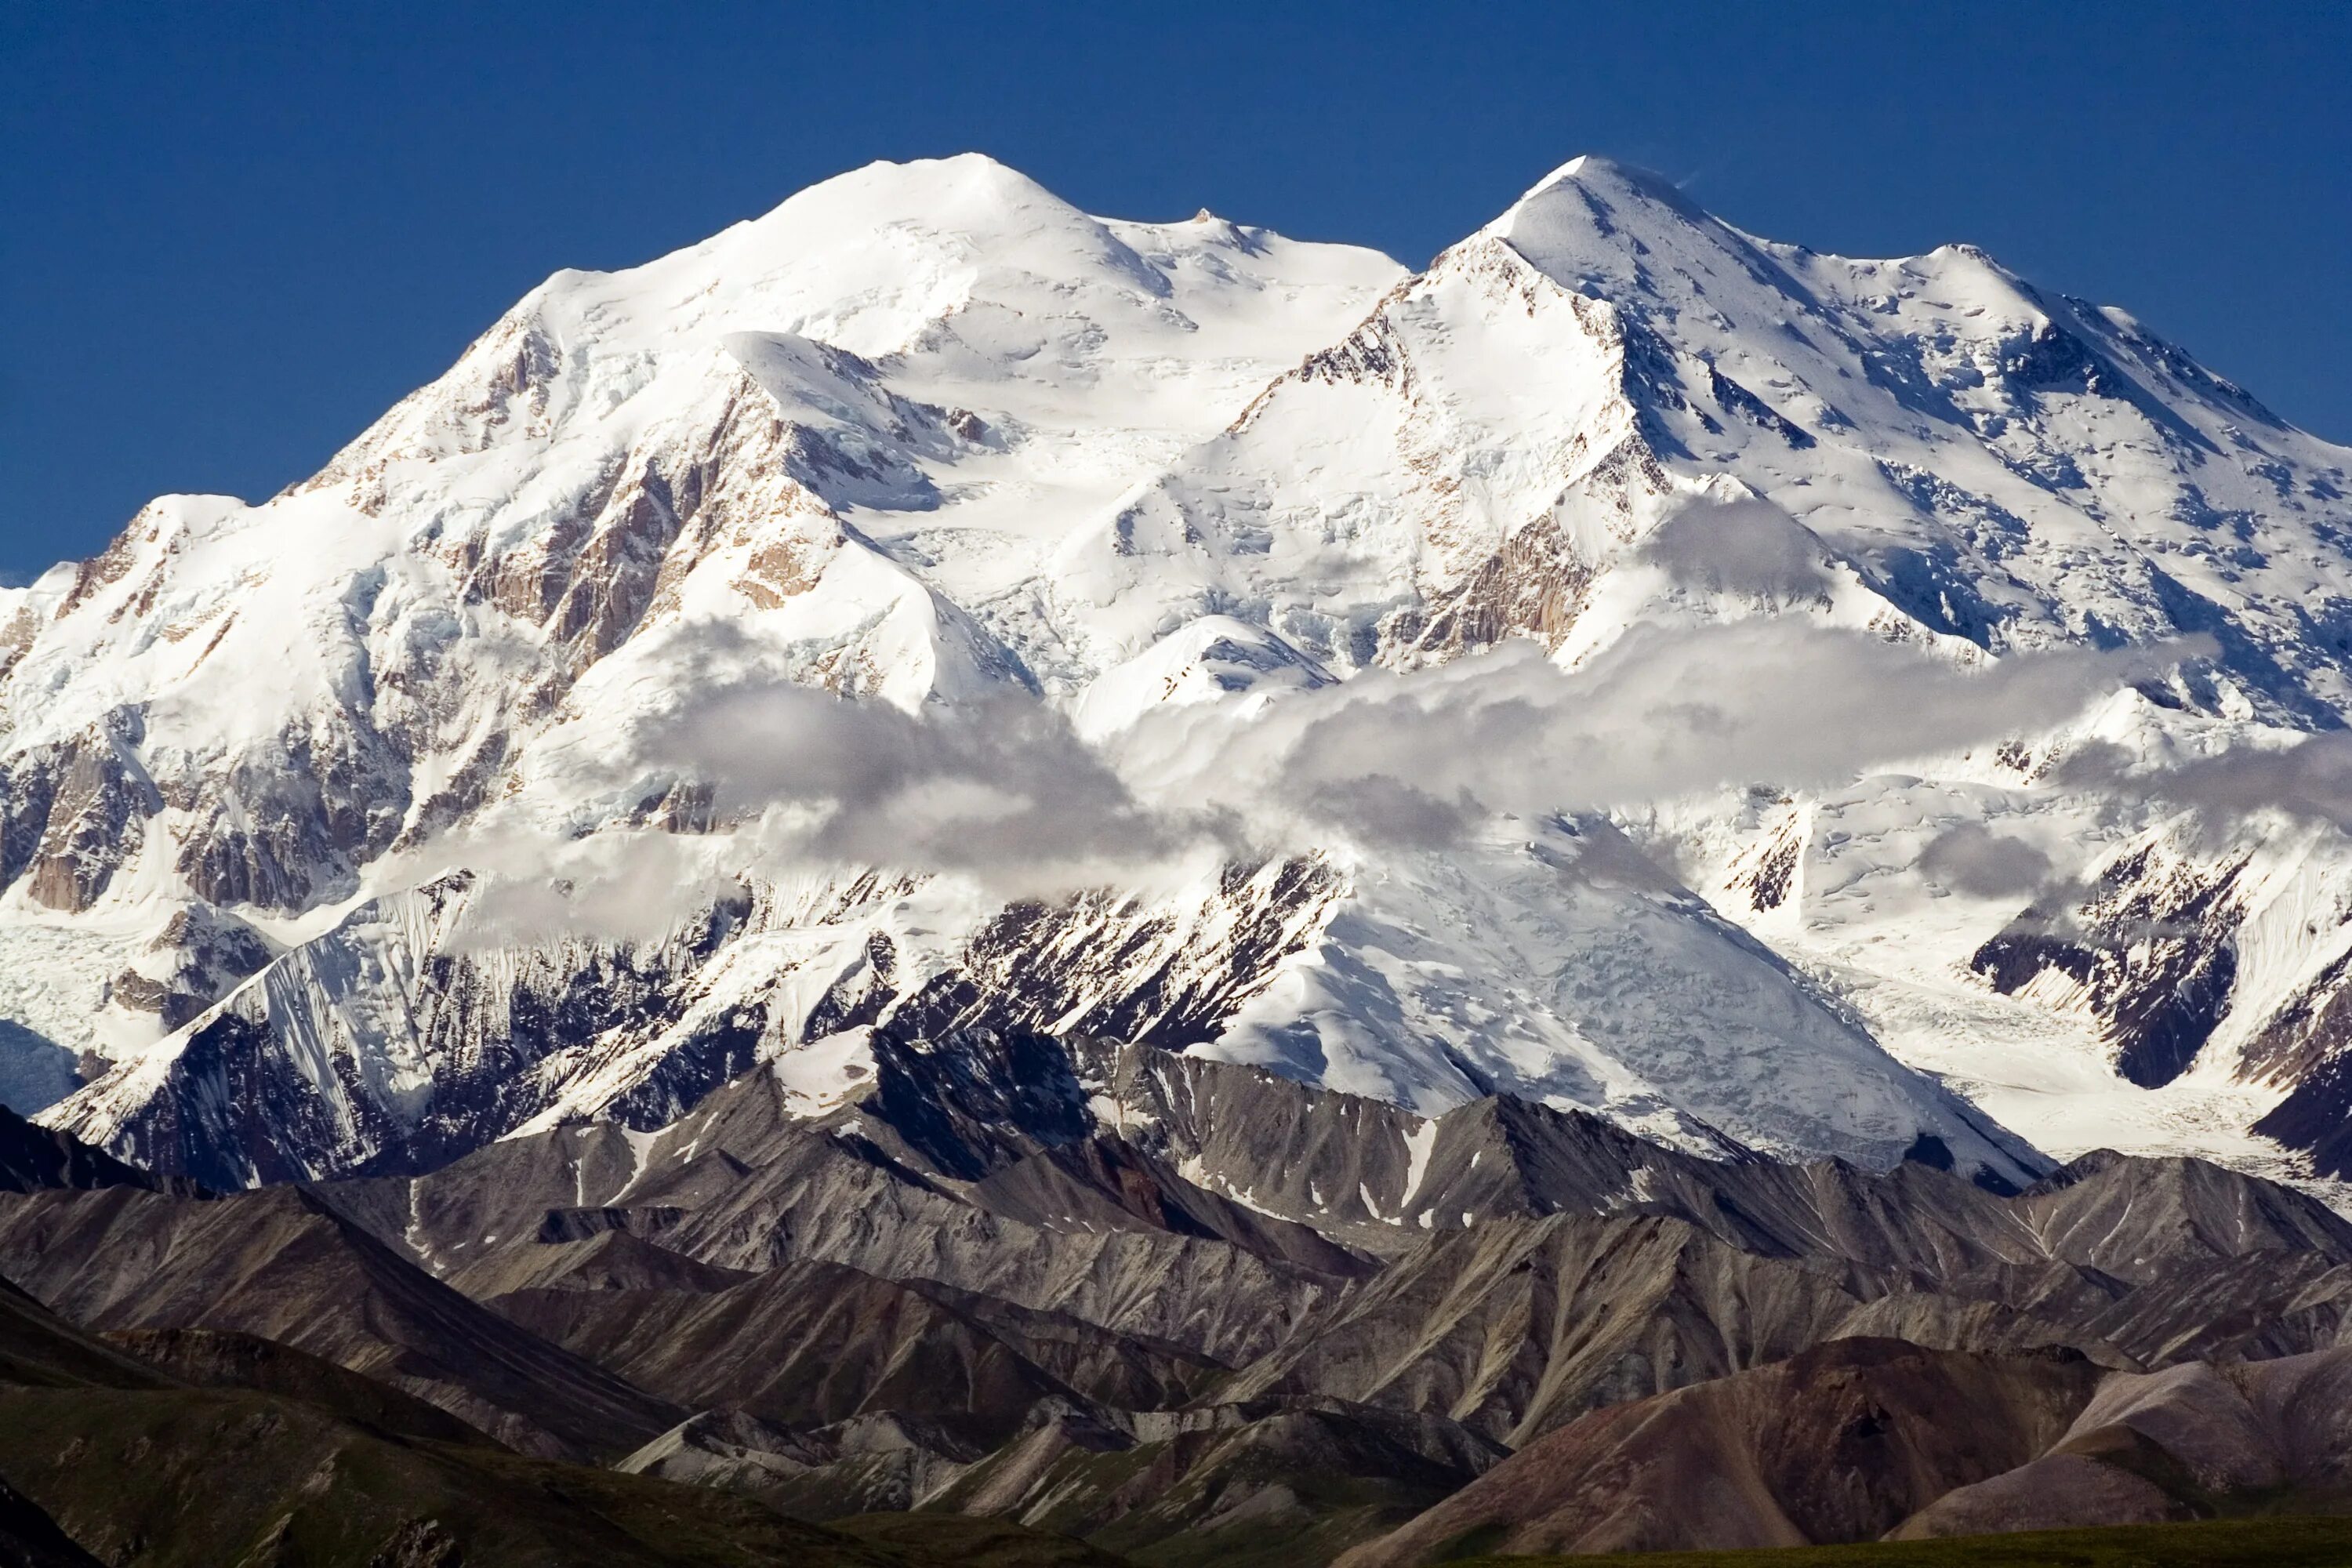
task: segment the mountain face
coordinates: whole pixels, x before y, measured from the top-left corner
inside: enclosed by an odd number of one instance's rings
[[[2327,744],[2352,699],[2351,454],[2296,430],[2122,314],[2041,293],[1972,248],[1857,262],[1749,237],[1639,173],[1581,158],[1423,270],[1213,218],[1150,225],[1092,218],[982,157],[852,173],[701,244],[623,273],[559,272],[310,479],[262,504],[179,495],[152,502],[105,552],[0,599],[0,1085],[54,1128],[210,1186],[425,1171],[585,1119],[650,1135],[764,1065],[817,1120],[890,1069],[871,1040],[1095,1036],[1250,1065],[1390,1105],[1414,1151],[1490,1096],[1591,1112],[1695,1152],[1933,1165],[2011,1191],[2088,1147],[2198,1153],[2288,1175],[2351,1175],[2352,1074],[2339,994],[2352,980],[2352,856],[2325,812]],[[1104,1123],[1088,1100],[1007,1110]]]

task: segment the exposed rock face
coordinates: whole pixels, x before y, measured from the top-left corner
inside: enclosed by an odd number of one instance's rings
[[[109,722],[18,761],[7,772],[5,789],[13,805],[0,837],[0,868],[11,881],[22,874],[29,900],[52,910],[76,913],[89,908],[138,843],[144,820],[161,807],[132,751],[141,727],[136,713],[116,713]]]
[[[908,1029],[1100,1024],[1176,1046],[1197,1040],[1247,1000],[1328,917],[1336,875],[1309,862],[1227,875],[1197,909],[1170,912],[1123,900],[1013,910],[972,939],[953,967],[917,981],[888,926],[913,887],[869,878],[811,889],[772,889],[712,903],[656,943],[566,942],[522,954],[482,952],[466,937],[465,921],[479,887],[463,875],[358,907],[329,933],[271,962],[222,924],[184,911],[156,945],[173,966],[164,981],[133,969],[115,984],[122,1005],[184,1009],[249,957],[261,973],[184,1031],[180,1048],[122,1070],[78,1105],[70,1121],[152,1165],[224,1185],[433,1166],[531,1121],[593,1114],[658,1127],[781,1046],[890,1017]],[[824,934],[816,950],[752,979],[749,957],[814,925]],[[323,1079],[311,1053],[328,1048]]]
[[[209,905],[193,904],[173,914],[135,963],[123,970],[109,984],[109,1001],[125,1010],[153,1015],[162,1029],[180,1031],[244,980],[268,965],[275,954],[271,943],[249,924]]]
[[[2143,1089],[2161,1088],[2187,1071],[2230,1009],[2238,969],[2236,933],[2246,914],[2232,894],[2246,861],[2210,868],[2184,862],[2158,842],[2135,847],[2103,869],[2096,891],[2061,916],[2030,909],[1978,951],[1970,965],[2005,994],[2060,979],[2082,989],[2084,1003],[2102,1021],[2122,1077]]]
[[[1427,1121],[1372,1101],[1310,1091],[1260,1071],[1144,1049],[980,1038],[910,1044],[878,1037],[837,1110],[803,1121],[769,1072],[752,1075],[651,1137],[583,1128],[511,1141],[408,1184],[398,1199],[355,1187],[351,1210],[533,1325],[688,1405],[719,1396],[664,1383],[677,1323],[709,1325],[680,1369],[729,1366],[730,1342],[761,1347],[727,1399],[797,1429],[894,1407],[935,1422],[971,1415],[968,1370],[1001,1364],[1096,1409],[1156,1409],[1186,1385],[1175,1349],[1224,1369],[1218,1397],[1340,1400],[1400,1415],[1443,1414],[1489,1442],[1523,1443],[1593,1408],[1769,1363],[1834,1337],[1889,1333],[1945,1348],[2004,1352],[2071,1345],[2095,1366],[2126,1369],[2200,1354],[2277,1355],[2335,1342],[2352,1304],[2352,1227],[2309,1198],[2196,1163],[2090,1158],[2025,1193],[2004,1197],[1916,1162],[1884,1178],[1842,1167],[1708,1162],[1634,1139],[1605,1123],[1496,1099]],[[838,1300],[875,1296],[861,1322],[898,1322],[949,1358],[924,1395],[880,1394],[900,1353],[879,1327],[822,1359],[843,1376],[824,1394],[791,1369]],[[1101,1358],[1080,1322],[1131,1342],[1117,1359]],[[1024,1339],[1060,1318],[1061,1351]],[[829,1275],[795,1259],[846,1264],[857,1273]]]
[[[2342,1050],[2305,1077],[2280,1104],[2255,1124],[2255,1131],[2310,1153],[2315,1170],[2341,1179],[2352,1179],[2352,1050]]]
[[[1606,1273],[1616,1317],[1572,1314],[1598,1388],[1626,1349],[1591,1326],[1615,1321],[1628,1336],[1675,1331],[1661,1303],[1685,1301],[1698,1347],[1649,1357],[1679,1381],[1775,1357],[1836,1324],[1903,1321],[1913,1336],[1992,1334],[2002,1347],[2065,1341],[2135,1359],[2202,1353],[2286,1353],[2332,1341],[2352,1282],[2352,1226],[2305,1195],[2197,1162],[2090,1157],[2007,1197],[1916,1161],[1884,1177],[1842,1166],[1705,1160],[1632,1137],[1605,1122],[1496,1098],[1430,1121],[1369,1100],[1310,1090],[1264,1071],[1144,1048],[985,1035],[911,1043],[880,1033],[843,1055],[826,1099],[814,1101],[778,1068],[750,1074],[659,1132],[577,1127],[508,1141],[419,1179],[332,1188],[346,1212],[485,1294],[541,1288],[583,1267],[619,1289],[722,1289],[788,1258],[821,1258],[887,1279],[919,1278],[1181,1342],[1227,1362],[1263,1355],[1307,1311],[1318,1325],[1248,1374],[1275,1379],[1297,1357],[1327,1357],[1359,1382],[1281,1384],[1370,1402],[1415,1403],[1439,1309],[1467,1340],[1517,1321],[1526,1292],[1580,1290],[1594,1258],[1623,1250],[1629,1267]],[[1517,1373],[1466,1393],[1456,1418],[1514,1426],[1530,1415]],[[1556,1365],[1546,1398],[1575,1399],[1566,1348],[1536,1341],[1518,1357],[1465,1349],[1463,1365]],[[1719,1301],[1738,1301],[1737,1329],[1707,1320]],[[1113,1266],[1142,1271],[1123,1284],[1098,1272]],[[1734,1273],[1753,1289],[1724,1294]]]
[[[2091,1337],[2032,1316],[1899,1287],[1864,1273],[1775,1262],[1714,1242],[1675,1220],[1557,1217],[1541,1222],[1481,1224],[1406,1257],[1328,1316],[1302,1325],[1290,1346],[1254,1364],[1234,1381],[1236,1394],[1320,1390],[1393,1409],[1442,1411],[1514,1447],[1588,1411],[1780,1360],[1823,1341],[1895,1325],[1921,1342],[1983,1347],[2057,1344]]]

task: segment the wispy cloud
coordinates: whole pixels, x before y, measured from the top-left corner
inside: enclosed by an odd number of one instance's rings
[[[1376,673],[1281,704],[1217,737],[1142,742],[1141,758],[1160,773],[1181,777],[1186,758],[1207,759],[1183,784],[1187,795],[1263,819],[1268,805],[1323,831],[1426,842],[1438,826],[1492,811],[1610,810],[1756,782],[1801,788],[1843,783],[1863,772],[1943,755],[2061,725],[2121,685],[2152,677],[2197,648],[2021,655],[1969,668],[1924,650],[1785,619],[1763,618],[1691,629],[1640,626],[1585,667],[1564,672],[1525,643],[1420,675]],[[1177,713],[1157,722],[1177,729],[1217,725],[1222,715]]]
[[[2172,764],[2147,764],[2118,745],[2097,743],[2079,748],[2053,770],[2052,782],[2066,786],[2161,803],[2195,814],[2210,830],[2228,831],[2255,816],[2272,815],[2352,829],[2352,732],[2334,731],[2273,747],[2234,746],[2225,752]]]

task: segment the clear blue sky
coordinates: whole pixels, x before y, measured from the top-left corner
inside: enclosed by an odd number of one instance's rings
[[[1703,205],[1753,231],[1848,253],[1896,255],[1969,238],[2042,284],[2126,307],[2303,426],[2352,442],[2352,4],[1534,5],[1015,5],[405,4],[119,5],[96,0],[21,0],[0,9],[0,565],[12,580],[99,547],[150,494],[195,489],[260,497],[309,472],[554,268],[629,265],[703,236],[862,162],[982,149],[1091,210],[1123,216],[1182,216],[1202,206],[1299,236],[1368,242],[1417,265],[1577,152],[1601,152],[1664,171]]]

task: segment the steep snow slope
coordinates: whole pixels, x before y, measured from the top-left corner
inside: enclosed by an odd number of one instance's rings
[[[2351,586],[2344,452],[2292,429],[2120,315],[2042,296],[1971,249],[1858,263],[1750,239],[1638,173],[1579,159],[1423,271],[1211,218],[1157,226],[1090,219],[999,164],[971,157],[845,174],[703,244],[621,274],[559,273],[310,480],[263,505],[167,497],[98,559],[0,596],[0,1010],[85,1059],[95,1079],[47,1118],[163,1164],[233,1181],[432,1163],[516,1129],[589,1115],[660,1126],[727,1077],[856,1025],[1037,1024],[1181,1045],[1433,1111],[1499,1086],[1688,1141],[1886,1162],[1928,1147],[2012,1181],[2033,1163],[1922,1067],[2053,1151],[2113,1141],[2292,1163],[2249,1123],[2336,1072],[2345,882],[2340,838],[2246,803],[2200,834],[2146,772],[2340,725]],[[1403,733],[1320,749],[1313,716],[1444,666],[1464,703],[1528,680],[1525,661],[1468,658],[1524,643],[1588,681],[1595,765],[1502,784]],[[1960,724],[1866,708],[1937,668],[1950,689],[2041,657],[2075,683]],[[1524,730],[1584,721],[1536,700]]]

